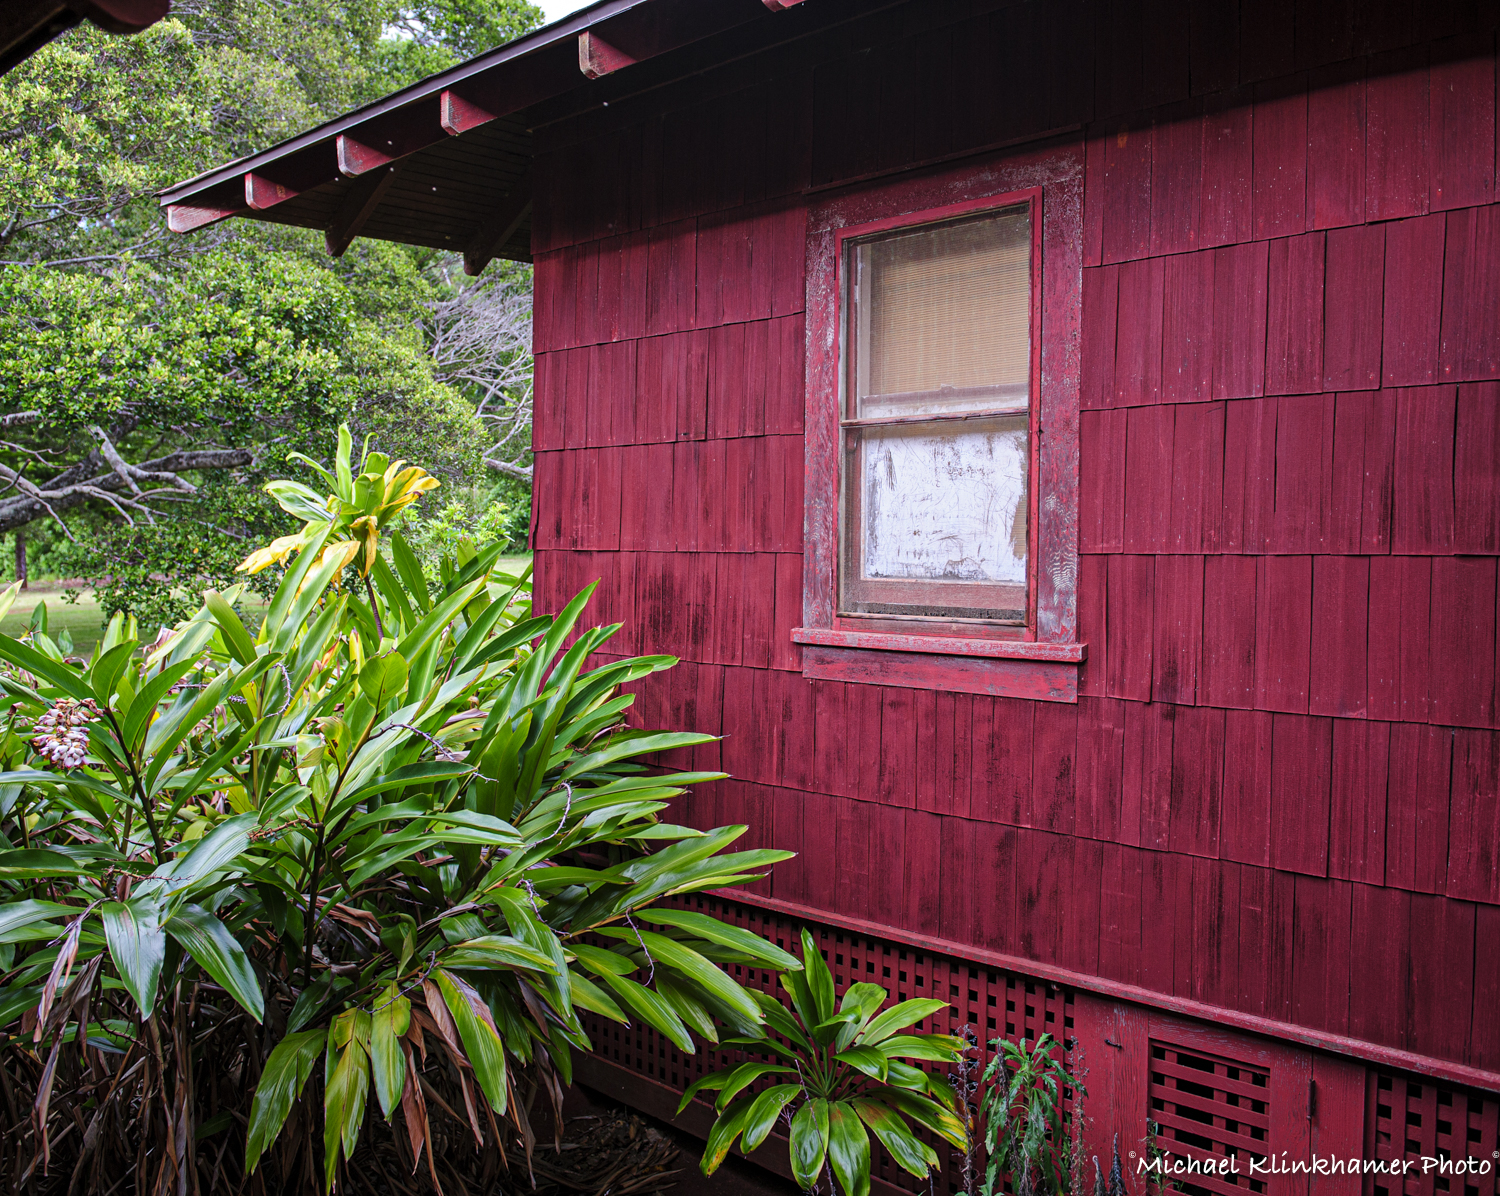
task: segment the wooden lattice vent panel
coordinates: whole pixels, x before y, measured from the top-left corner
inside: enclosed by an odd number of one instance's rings
[[[1406,1159],[1413,1163],[1403,1178],[1390,1175],[1366,1178],[1366,1196],[1492,1196],[1500,1192],[1500,1096],[1434,1083],[1427,1078],[1398,1072],[1370,1071],[1367,1082],[1366,1157],[1390,1161]],[[1455,1164],[1461,1159],[1489,1164],[1488,1174],[1466,1174]],[[1424,1170],[1423,1158],[1443,1161]]]
[[[1195,1174],[1180,1181],[1180,1190],[1192,1196],[1243,1196],[1266,1191],[1265,1177],[1250,1176],[1250,1160],[1261,1162],[1268,1156],[1270,1074],[1265,1069],[1154,1039],[1150,1044],[1149,1119],[1157,1125],[1157,1146],[1172,1159],[1193,1160],[1225,1168],[1225,1160],[1234,1160],[1226,1174]]]
[[[921,997],[940,997],[950,1001],[946,1017],[941,1013],[913,1028],[917,1031],[958,1034],[968,1024],[987,1046],[981,1069],[988,1060],[987,1042],[997,1037],[1035,1039],[1045,1032],[1064,1042],[1073,1036],[1073,993],[1046,983],[983,968],[953,957],[920,951],[896,942],[864,936],[809,922],[831,969],[840,996],[850,984],[869,980],[890,989],[892,1002]],[[752,1058],[742,1051],[685,1056],[669,1041],[638,1022],[627,1029],[598,1016],[585,1014],[583,1021],[600,1057],[680,1092],[707,1071]],[[699,910],[757,933],[794,954],[800,954],[801,921],[737,902],[692,897],[669,903]],[[873,1175],[893,1186],[913,1193],[960,1192],[963,1157],[944,1142],[922,1131],[942,1162],[932,1184],[908,1175],[875,1143]],[[790,1007],[773,974],[735,966],[732,973],[740,983],[778,996]],[[1072,1092],[1065,1092],[1065,1117],[1071,1118]],[[776,1082],[772,1075],[760,1087]]]

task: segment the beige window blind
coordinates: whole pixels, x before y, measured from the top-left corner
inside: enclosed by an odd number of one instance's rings
[[[1025,210],[885,238],[859,247],[862,297],[866,305],[859,395],[888,395],[956,389],[1025,387],[1029,373],[1030,220]]]

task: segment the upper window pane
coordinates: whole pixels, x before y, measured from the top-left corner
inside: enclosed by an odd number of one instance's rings
[[[860,244],[855,250],[856,314],[852,416],[856,418],[1024,409],[1028,401],[1031,246],[1029,210],[1024,207],[978,218],[893,235]]]

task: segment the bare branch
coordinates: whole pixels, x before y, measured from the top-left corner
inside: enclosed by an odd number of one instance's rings
[[[42,415],[41,411],[23,411],[0,416],[0,428],[7,428],[36,422],[41,419]]]
[[[484,462],[487,467],[502,474],[530,482],[533,476],[532,468],[527,466],[520,466],[498,459],[486,457]]]
[[[178,475],[181,471],[229,469],[249,465],[254,457],[248,449],[179,451],[133,466],[120,459],[119,467],[93,477],[69,477],[77,472],[77,466],[40,488],[5,465],[0,465],[0,482],[12,483],[20,494],[0,500],[0,534],[48,514],[62,523],[57,513],[92,500],[107,502],[129,521],[124,507],[140,511],[149,521],[153,514],[145,500],[155,497],[176,498],[172,491],[194,493],[192,484]],[[140,492],[131,479],[166,482],[173,490]],[[120,490],[133,490],[132,497],[120,497]]]

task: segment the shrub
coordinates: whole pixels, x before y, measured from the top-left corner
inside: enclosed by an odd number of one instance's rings
[[[252,1172],[262,1191],[312,1191],[339,1183],[359,1148],[401,1113],[395,1147],[408,1168],[453,1169],[454,1150],[433,1154],[433,1101],[467,1121],[487,1175],[507,1144],[530,1154],[534,1098],[559,1104],[574,1050],[590,1050],[578,1011],[645,1022],[691,1053],[690,1027],[718,1022],[753,1036],[767,1014],[717,963],[798,966],[763,940],[693,912],[652,910],[653,932],[637,925],[639,912],[670,895],[746,883],[787,852],[727,851],[744,826],[701,832],[659,821],[672,796],[720,774],[649,772],[640,758],[711,737],[625,729],[623,686],[676,663],[661,655],[587,666],[617,627],[581,629],[588,589],[554,617],[531,612],[528,581],[496,572],[497,546],[471,557],[432,592],[411,554],[395,544],[391,566],[379,550],[382,529],[433,480],[372,455],[356,470],[344,436],[327,497],[294,484],[272,484],[278,500],[307,523],[251,560],[288,564],[254,635],[234,612],[235,589],[206,592],[202,608],[153,645],[138,644],[134,620],[115,616],[90,666],[70,665],[47,637],[0,638],[0,685],[11,704],[0,734],[0,1003],[6,1102],[32,1110],[30,1127],[4,1136],[0,1166],[17,1189],[37,1170],[61,1187],[105,1191],[108,1175],[138,1174],[141,1190],[241,1191]]]

